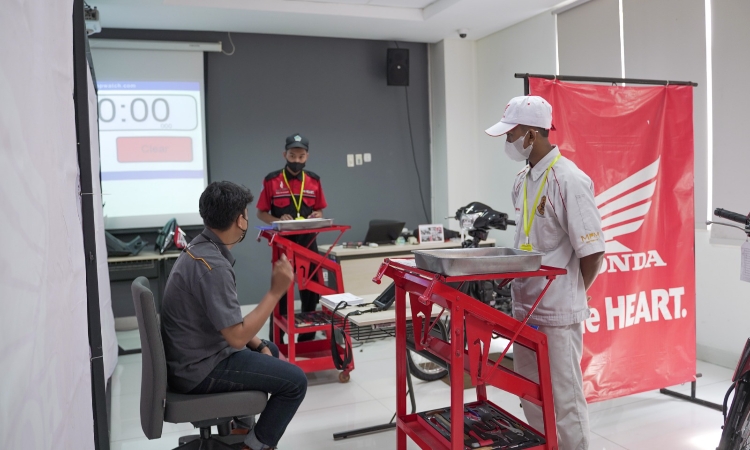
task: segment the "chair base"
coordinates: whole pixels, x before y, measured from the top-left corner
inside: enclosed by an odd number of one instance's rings
[[[198,438],[187,443],[179,446],[174,450],[237,450],[241,447],[226,444],[218,440],[213,438],[205,439]]]
[[[174,450],[238,450],[242,448],[246,436],[242,435],[229,435],[225,436],[211,435],[210,428],[201,428],[201,434],[184,436],[180,437],[178,441],[179,446]]]

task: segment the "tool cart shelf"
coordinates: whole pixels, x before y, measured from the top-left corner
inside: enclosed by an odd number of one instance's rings
[[[407,436],[424,449],[439,450],[492,449],[558,449],[546,336],[526,323],[556,277],[564,275],[566,270],[543,266],[535,271],[459,276],[448,276],[417,268],[413,259],[386,259],[374,281],[379,284],[383,276],[392,278],[396,285],[397,440],[397,450],[406,450]],[[451,384],[450,408],[407,415],[407,376],[406,345],[407,332],[412,332],[416,351],[426,350],[446,362],[450,370]],[[518,321],[459,291],[463,283],[484,280],[499,280],[502,286],[509,283],[513,278],[546,277],[547,283],[523,322]],[[487,401],[487,386],[494,386],[542,407],[545,435]],[[499,364],[513,344],[529,348],[537,354],[539,382],[534,382]],[[444,313],[451,315],[448,341],[429,333]],[[488,353],[493,335],[508,339],[509,343],[499,358],[493,361]],[[477,392],[477,402],[464,405],[464,373],[468,373]],[[439,305],[443,310],[436,319],[430,319],[433,304]],[[412,327],[407,329],[406,302],[410,302]],[[460,411],[460,420],[451,420],[451,411]]]

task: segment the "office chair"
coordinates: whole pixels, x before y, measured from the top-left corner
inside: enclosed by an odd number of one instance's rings
[[[140,405],[140,415],[143,432],[149,440],[161,438],[163,422],[176,423],[191,423],[200,430],[200,435],[180,438],[180,442],[186,442],[178,447],[181,450],[237,450],[233,446],[211,435],[211,426],[217,426],[220,437],[230,435],[230,423],[234,417],[255,416],[263,411],[267,402],[267,394],[259,391],[244,391],[214,394],[192,395],[170,392],[167,383],[167,367],[160,327],[156,313],[153,294],[150,288],[148,278],[138,277],[133,283],[131,289],[134,302],[142,348],[142,379]]]

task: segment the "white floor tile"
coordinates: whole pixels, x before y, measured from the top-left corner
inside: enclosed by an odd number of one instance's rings
[[[191,425],[187,423],[187,427],[184,431],[180,431],[162,434],[161,438],[154,440],[149,440],[141,434],[139,438],[124,440],[111,441],[110,450],[171,450],[178,446],[178,441],[180,437],[192,434],[197,434],[197,430],[193,430]]]
[[[377,448],[368,443],[369,439],[361,438],[341,441],[334,444],[333,437],[334,433],[356,429],[388,422],[391,416],[390,412],[375,400],[371,400],[350,405],[344,405],[315,411],[299,412],[290,424],[279,445],[283,448],[290,449],[303,448],[307,449],[344,448],[360,449]],[[393,435],[395,441],[395,433]]]
[[[356,365],[364,362],[382,360],[386,360],[395,361],[395,339],[390,337],[384,339],[369,341],[363,344],[359,348],[355,348],[354,360]]]
[[[705,435],[709,435],[719,430],[723,421],[721,413],[711,409],[668,397],[662,396],[590,414],[591,431],[628,449],[646,450],[655,449],[683,449],[702,448],[694,446],[693,441]],[[713,444],[713,449],[718,443],[718,439]]]
[[[375,400],[367,391],[355,383],[332,383],[309,387],[305,399],[297,412],[315,411],[338,406],[350,405]]]
[[[395,430],[334,442],[332,433],[387,423],[396,409],[395,384],[395,340],[389,338],[366,343],[355,349],[355,369],[351,374],[351,382],[344,384],[338,383],[336,370],[311,374],[307,396],[280,443],[281,450],[366,449],[395,449],[396,435]],[[714,450],[721,432],[722,417],[720,412],[666,396],[655,390],[639,394],[589,405],[592,430],[590,450]],[[165,424],[162,439],[148,441],[142,433],[139,416],[141,367],[141,354],[120,357],[112,381],[112,420],[111,441],[113,450],[166,450],[176,447],[179,436],[197,433],[190,424]],[[704,375],[697,381],[697,397],[720,404],[730,384],[732,370],[699,361],[695,371]],[[441,381],[427,383],[413,379],[418,412],[449,405],[450,387]],[[517,397],[491,387],[488,391],[489,399],[512,414],[524,418]],[[129,346],[140,347],[136,331],[118,332],[118,341]],[[690,394],[690,382],[669,388],[685,394]],[[464,390],[465,402],[476,399],[475,390]],[[502,351],[504,342],[493,342],[493,350]],[[267,325],[259,335],[267,336]],[[408,448],[417,449],[411,441]],[[252,308],[243,307],[244,314]]]
[[[594,433],[591,433],[589,445],[589,450],[629,450]]]

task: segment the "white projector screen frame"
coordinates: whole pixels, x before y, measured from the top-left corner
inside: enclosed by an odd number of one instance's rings
[[[221,43],[138,41],[91,39],[92,56],[99,89],[99,124],[102,184],[106,230],[158,228],[174,217],[181,226],[200,225],[202,221],[198,212],[198,197],[208,182],[205,107],[204,51],[221,51]]]

